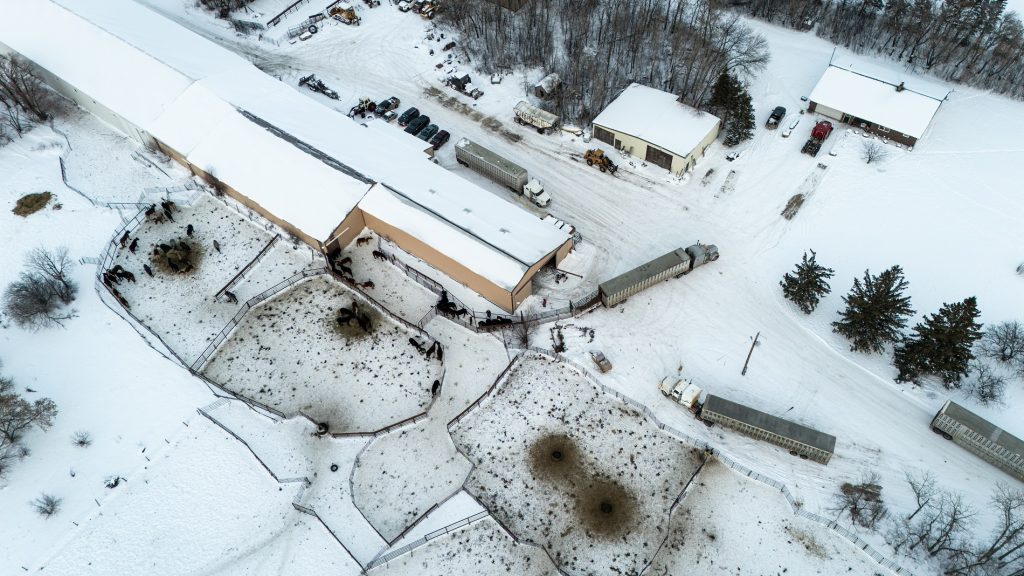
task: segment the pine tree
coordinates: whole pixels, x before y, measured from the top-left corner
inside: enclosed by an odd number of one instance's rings
[[[728,146],[734,146],[753,137],[755,126],[755,120],[751,97],[745,88],[737,82],[737,92],[734,99],[731,120],[727,127],[724,143]]]
[[[722,120],[721,132],[725,135],[724,142],[727,146],[733,146],[752,137],[755,126],[755,121],[751,97],[741,82],[733,75],[727,72],[723,72],[716,81],[706,107],[710,112]]]
[[[963,301],[950,304],[943,304],[937,314],[926,316],[923,322],[915,325],[913,334],[905,339],[894,351],[894,364],[899,372],[896,381],[903,382],[917,381],[922,375],[931,374],[940,377],[947,388],[959,387],[961,379],[969,374],[969,363],[974,359],[972,349],[975,342],[982,337],[981,324],[976,321],[980,314],[975,297],[969,297]]]
[[[724,125],[728,123],[731,119],[731,112],[735,106],[733,102],[735,91],[733,79],[727,72],[723,72],[718,78],[713,88],[712,93],[706,105],[709,112],[721,119]]]
[[[898,341],[902,335],[902,329],[906,327],[907,318],[914,313],[910,305],[910,298],[903,294],[908,285],[899,266],[894,266],[875,277],[871,276],[870,271],[865,271],[863,282],[856,278],[850,291],[843,299],[847,306],[840,314],[840,319],[833,323],[833,330],[851,340],[851,350],[881,352],[886,344]]]
[[[783,279],[780,283],[785,297],[796,304],[805,314],[809,314],[815,310],[821,298],[831,292],[828,280],[834,276],[834,270],[823,266],[816,262],[816,253],[810,249],[810,256],[805,252],[801,263],[798,263],[794,272],[785,274]]]

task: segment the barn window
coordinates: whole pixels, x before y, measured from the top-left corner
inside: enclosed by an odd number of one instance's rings
[[[671,168],[673,157],[672,155],[656,148],[648,145],[645,160],[666,169],[671,170]]]
[[[614,134],[608,130],[594,124],[593,131],[593,136],[599,140],[604,142],[610,145],[614,145]]]

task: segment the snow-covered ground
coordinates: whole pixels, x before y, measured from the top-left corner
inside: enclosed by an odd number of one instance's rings
[[[327,422],[333,432],[365,432],[377,430],[423,411],[430,402],[432,382],[441,377],[442,365],[436,360],[427,359],[410,344],[409,339],[417,335],[376,310],[338,281],[324,274],[301,282],[274,298],[252,309],[205,367],[205,374],[228,389],[271,406],[289,415],[301,412],[320,422]],[[361,302],[360,314],[370,314],[373,330],[368,334],[358,327],[349,325],[343,332],[335,321],[339,308],[350,308],[353,301]]]
[[[214,299],[215,295],[264,249],[274,236],[258,224],[243,216],[212,197],[206,195],[190,207],[181,207],[173,213],[174,221],[147,220],[133,231],[130,239],[139,241],[136,253],[117,247],[114,262],[135,275],[136,283],[122,282],[115,287],[127,300],[133,313],[151,330],[157,334],[188,363],[196,360],[247,299],[312,265],[310,251],[304,245],[298,248],[284,239],[276,242],[269,252],[232,290],[239,302],[232,303],[223,298]],[[189,240],[198,254],[194,271],[186,274],[175,274],[154,264],[152,254],[156,246],[179,240]],[[143,265],[149,265],[155,274],[151,277],[144,272]],[[187,225],[193,225],[194,233],[190,239],[186,234]],[[220,250],[214,248],[213,241],[219,242]]]
[[[643,415],[600,391],[569,365],[543,356],[530,353],[523,355],[491,397],[461,420],[452,432],[456,442],[476,465],[465,486],[520,539],[545,547],[559,566],[572,574],[590,574],[598,572],[639,573],[653,557],[668,528],[671,505],[700,466],[701,452],[664,433]]]
[[[935,387],[896,385],[887,356],[855,354],[829,328],[854,277],[899,263],[905,269],[918,315],[935,311],[942,302],[977,295],[985,323],[1020,318],[1024,281],[1013,271],[1024,259],[1024,205],[1018,191],[1024,172],[1018,136],[1024,129],[1021,103],[957,86],[913,152],[893,149],[888,159],[867,166],[859,157],[863,136],[838,130],[817,159],[798,154],[814,118],[805,115],[790,139],[759,128],[736,162],[726,162],[724,148],[714,144],[687,183],[639,160],[612,156],[623,168],[612,178],[577,161],[589,144],[569,135],[540,136],[511,122],[511,108],[523,95],[523,78],[511,75],[477,101],[454,96],[467,107],[445,106],[426,89],[455,95],[438,82],[439,42],[423,40],[430,23],[387,4],[371,10],[360,7],[361,27],[328,26],[309,41],[277,46],[246,40],[183,0],[144,0],[257,61],[289,83],[313,71],[342,96],[337,102],[307,93],[344,113],[363,94],[377,100],[394,95],[424,111],[454,138],[469,137],[526,166],[554,197],[548,211],[579,228],[585,244],[564,266],[584,276],[559,296],[558,285],[548,295],[550,305],[672,249],[699,241],[719,244],[722,259],[686,277],[654,287],[612,310],[601,309],[565,323],[569,357],[587,365],[589,349],[603,349],[616,367],[600,381],[651,407],[658,417],[748,466],[785,482],[809,511],[824,512],[837,485],[870,469],[880,472],[885,502],[898,514],[911,504],[903,473],[928,469],[978,509],[979,533],[992,522],[985,503],[996,482],[1020,483],[929,431],[927,423],[949,393]],[[59,541],[68,541],[54,561],[76,562],[72,529],[92,543],[123,533],[114,523],[96,524],[121,497],[101,486],[106,475],[123,474],[136,491],[136,473],[167,439],[178,437],[210,397],[205,388],[154,352],[92,293],[92,267],[79,266],[79,315],[63,329],[0,331],[3,374],[56,400],[62,410],[52,430],[27,437],[33,455],[17,464],[0,491],[0,509],[14,511],[0,523],[5,552],[0,573],[19,573],[44,559]],[[375,524],[401,527],[458,488],[460,463],[443,425],[486,389],[505,361],[500,342],[489,336],[443,334],[460,328],[438,318],[427,329],[446,344],[446,384],[427,421],[412,427],[373,441],[356,473],[356,500]],[[73,257],[98,255],[118,223],[118,213],[92,207],[61,183],[57,158],[63,138],[39,128],[0,150],[0,201],[9,206],[24,193],[51,190],[63,207],[22,218],[0,213],[2,284],[15,279],[25,252],[36,244],[69,244]],[[656,383],[679,368],[707,390],[837,435],[837,455],[827,467],[795,459],[783,450],[718,427],[709,430],[657,392]],[[696,531],[683,548],[683,560],[714,553],[717,567],[781,572],[750,543],[794,557],[793,574],[801,554],[795,542],[815,540],[831,557],[831,534],[764,505],[755,507],[762,524],[734,521],[727,532],[720,522],[747,513],[745,497],[714,490],[709,506],[734,512],[709,519],[716,541]],[[160,333],[192,359],[238,309],[215,310],[212,296],[234,273],[226,268],[193,293],[183,284],[154,287],[136,254],[129,267],[140,283],[125,287],[134,312],[149,315]],[[409,573],[491,572],[551,573],[552,567],[537,549],[517,547],[486,519],[374,570],[375,574],[400,568]],[[143,188],[175,181],[129,157],[132,146],[86,115],[76,115],[64,128],[77,148],[69,158],[69,181],[106,199],[135,200]],[[773,61],[750,85],[759,123],[775,105],[786,106],[795,120],[834,48],[811,35],[750,21],[768,39]],[[327,460],[313,465],[313,473],[330,477],[303,493],[318,507],[355,534],[346,544],[363,560],[384,540],[354,520],[343,490],[361,444],[350,442],[331,457],[339,472],[322,472]],[[782,299],[777,282],[810,247],[822,263],[836,269],[832,293],[809,318]],[[1009,387],[1005,406],[968,406],[1022,437],[1020,411],[1024,385],[1017,379]],[[397,313],[410,320],[433,298],[418,286],[404,293],[399,273],[379,295],[388,302],[414,301]],[[541,216],[542,210],[457,164],[450,144],[437,155],[440,164]],[[794,218],[786,221],[779,213],[821,162],[830,166]],[[43,521],[26,504],[43,489],[65,497],[59,516]],[[286,442],[263,438],[284,469],[302,469]],[[224,219],[239,243],[263,230],[232,214]],[[858,572],[861,564],[845,559],[823,561],[821,573]],[[239,285],[240,301],[291,274]],[[85,450],[72,446],[68,437],[79,428],[91,431],[95,443]],[[158,521],[137,529],[164,555]],[[702,486],[688,496],[695,517],[705,513]],[[151,519],[190,509],[169,498]],[[762,333],[745,377],[739,372],[756,332]],[[466,341],[459,378],[452,377],[458,339]],[[261,0],[259,11],[272,16],[288,1]],[[276,29],[283,31],[320,7],[308,6]],[[795,529],[792,545],[775,539],[783,524]],[[731,191],[719,193],[729,171],[736,170]],[[308,250],[295,260],[295,272],[309,264]],[[493,131],[480,122],[490,116],[502,126]],[[366,267],[367,279],[391,274]],[[549,326],[541,326],[536,337],[546,342]],[[150,308],[149,296],[158,293],[162,304]],[[444,481],[430,473],[442,462]],[[928,572],[932,567],[904,564],[913,571]],[[237,460],[238,470],[248,470],[253,462]],[[195,223],[199,236],[213,231]],[[706,187],[700,178],[714,168]],[[412,458],[405,442],[418,446]],[[153,467],[151,482],[164,473]]]
[[[649,569],[651,574],[690,574],[697,575],[740,574],[788,574],[805,575],[818,574],[868,576],[881,573],[881,569],[870,557],[846,540],[814,523],[794,515],[782,495],[768,486],[745,478],[712,458],[704,467],[680,505],[674,510],[668,539]]]
[[[506,357],[500,343],[490,335],[476,335],[442,318],[435,318],[428,326],[428,330],[445,346],[445,380],[440,394],[431,406],[428,418],[414,425],[376,438],[359,457],[353,473],[354,497],[359,508],[386,539],[393,540],[432,507],[460,490],[472,465],[457,451],[447,430],[447,423],[481,396],[494,381],[506,364]]]
[[[302,484],[279,485],[236,440],[203,418],[196,418],[181,438],[176,438],[164,457],[154,461],[150,468],[118,487],[116,495],[42,566],[46,574],[97,575],[139,573],[176,575],[192,573],[217,574],[307,574],[312,571],[327,571],[340,574],[358,574],[359,567],[320,524],[292,507],[291,502]]]

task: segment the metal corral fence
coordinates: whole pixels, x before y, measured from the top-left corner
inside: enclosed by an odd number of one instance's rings
[[[418,539],[408,544],[396,549],[390,551],[372,560],[366,565],[365,569],[368,570],[380,565],[385,564],[396,558],[424,545],[429,541],[459,529],[491,515],[485,510],[429,533]]]
[[[306,476],[287,478],[280,478],[263,460],[255,450],[251,447],[249,443],[212,415],[212,411],[229,402],[229,398],[221,398],[207,406],[197,409],[198,412],[242,444],[263,468],[280,484],[286,484],[301,483],[301,487],[292,501],[293,508],[298,511],[314,517],[321,525],[361,568],[365,568],[331,528],[323,520],[316,511],[300,503],[304,491],[311,485],[310,479]]]
[[[829,528],[849,541],[866,553],[881,566],[898,575],[910,572],[882,554],[858,535],[828,518],[804,510],[801,503],[795,498],[787,485],[782,482],[754,471],[715,449],[704,441],[697,439],[674,427],[664,423],[645,405],[611,388],[594,378],[587,369],[574,361],[547,349],[531,347],[528,350],[565,363],[575,368],[582,376],[599,389],[637,410],[653,422],[657,427],[714,456],[721,462],[745,476],[782,492],[795,515],[808,519]],[[483,395],[449,423],[449,430],[466,416],[468,412],[482,403],[509,372],[513,366],[519,362],[524,355],[521,351]]]
[[[568,306],[556,309],[545,309],[538,312],[522,313],[518,316],[499,313],[490,315],[486,312],[478,312],[450,293],[446,294],[448,299],[456,308],[464,310],[464,314],[457,315],[446,313],[433,306],[416,324],[422,329],[435,317],[439,315],[478,333],[488,333],[498,331],[523,322],[548,322],[577,316],[587,311],[600,302],[598,290],[594,290],[586,295],[570,302]],[[443,292],[447,292],[441,284],[398,258],[386,248],[378,236],[378,251],[385,255],[387,260],[410,278],[440,297]],[[508,318],[511,322],[481,326],[479,322],[494,318]]]
[[[267,27],[273,27],[278,25],[283,19],[287,15],[297,11],[300,6],[309,2],[311,0],[297,0],[277,15],[267,22]]]
[[[239,309],[234,316],[214,338],[203,352],[190,366],[192,371],[198,372],[235,327],[249,310],[264,301],[303,280],[311,277],[325,274],[327,269],[317,268],[302,271],[280,282],[247,300]]]

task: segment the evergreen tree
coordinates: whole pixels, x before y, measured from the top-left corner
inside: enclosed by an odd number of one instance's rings
[[[981,324],[976,321],[980,314],[975,297],[969,297],[963,301],[950,304],[943,304],[937,314],[926,316],[923,322],[915,325],[913,334],[905,339],[894,351],[894,364],[899,371],[897,382],[916,381],[921,375],[930,374],[940,377],[947,388],[959,387],[961,379],[969,374],[969,364],[974,358],[971,347],[982,337]]]
[[[875,277],[869,271],[865,271],[863,282],[855,278],[853,286],[850,291],[843,299],[847,306],[840,314],[840,319],[832,323],[834,331],[844,336],[851,341],[851,350],[881,352],[886,344],[898,341],[902,335],[902,329],[906,327],[907,318],[915,312],[910,305],[910,298],[903,295],[908,285],[900,266],[894,266]]]
[[[753,137],[755,126],[755,120],[751,97],[745,88],[737,82],[738,91],[735,96],[731,120],[726,129],[726,134],[724,142],[727,146],[734,146]]]
[[[801,263],[798,263],[794,272],[785,274],[783,279],[780,283],[785,297],[796,304],[806,315],[814,311],[821,298],[831,292],[828,281],[834,274],[834,270],[823,266],[816,262],[816,253],[810,249],[810,256],[805,252]]]
[[[718,78],[713,88],[712,93],[706,105],[708,111],[722,120],[723,124],[727,123],[731,118],[731,112],[734,107],[733,103],[735,92],[734,82],[732,76],[724,71]]]
[[[755,121],[751,97],[741,82],[734,75],[724,71],[719,77],[714,86],[706,107],[710,112],[722,120],[721,132],[725,135],[724,142],[727,146],[733,146],[752,137],[755,126]]]

